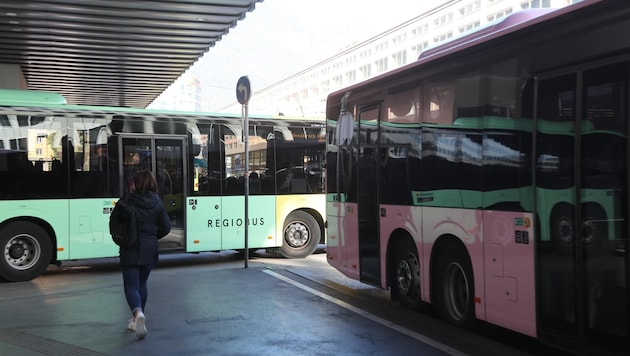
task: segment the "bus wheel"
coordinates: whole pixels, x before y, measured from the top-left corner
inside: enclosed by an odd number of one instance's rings
[[[0,259],[0,277],[8,281],[26,281],[34,279],[43,273],[50,263],[52,254],[52,244],[50,238],[44,229],[36,224],[29,222],[16,222],[6,225],[0,232],[0,246],[2,249],[2,259]]]
[[[421,308],[420,293],[420,269],[416,250],[411,240],[405,240],[397,249],[395,265],[395,282],[393,286],[396,290],[395,292],[402,306],[412,309],[418,310]]]
[[[318,247],[321,235],[321,230],[319,224],[313,216],[303,211],[294,211],[285,220],[283,232],[283,243],[280,249],[280,254],[286,258],[304,258],[312,254]]]
[[[437,279],[434,303],[435,301],[438,313],[442,319],[455,325],[462,327],[469,327],[475,321],[474,306],[474,288],[472,274],[472,267],[469,258],[461,249],[453,246],[446,247],[446,252],[441,254],[437,263]]]

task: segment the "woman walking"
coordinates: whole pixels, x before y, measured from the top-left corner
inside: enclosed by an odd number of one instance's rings
[[[171,224],[165,208],[157,193],[157,180],[150,170],[142,170],[135,173],[133,179],[133,188],[129,198],[135,209],[138,228],[138,238],[139,242],[137,246],[128,248],[120,247],[120,261],[122,269],[125,296],[133,317],[129,322],[128,329],[133,330],[137,338],[143,338],[147,335],[146,318],[144,312],[147,299],[147,281],[152,268],[158,261],[158,240],[170,232]]]

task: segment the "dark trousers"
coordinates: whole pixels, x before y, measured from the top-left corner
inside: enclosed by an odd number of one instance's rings
[[[147,281],[152,268],[152,265],[126,265],[122,267],[124,287],[125,296],[130,309],[134,314],[136,310],[144,311],[147,300]]]

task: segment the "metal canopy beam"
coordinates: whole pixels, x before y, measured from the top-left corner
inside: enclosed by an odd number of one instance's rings
[[[201,56],[212,47],[233,27],[262,0],[171,0],[167,1],[75,0],[3,0],[0,4],[0,63],[19,65],[31,90],[55,91],[65,96],[69,104],[146,107]]]

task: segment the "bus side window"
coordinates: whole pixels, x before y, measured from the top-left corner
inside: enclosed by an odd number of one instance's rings
[[[113,145],[117,142],[110,143],[106,118],[100,116],[86,115],[75,117],[69,117],[72,126],[82,128],[68,130],[68,147],[63,146],[68,153],[63,154],[63,166],[69,166],[71,196],[79,198],[84,197],[97,197],[114,196],[110,191],[108,195],[108,178],[113,186],[118,179],[114,174],[115,167],[111,164],[116,159],[109,155],[108,145]]]
[[[414,88],[390,93],[386,99],[386,113],[388,122],[403,123],[420,123],[420,99],[419,88],[415,87]]]
[[[441,80],[429,80],[425,81],[423,97],[424,102],[422,114],[423,114],[423,122],[428,123],[442,124],[451,125],[453,121],[454,91],[454,84],[452,79]]]

